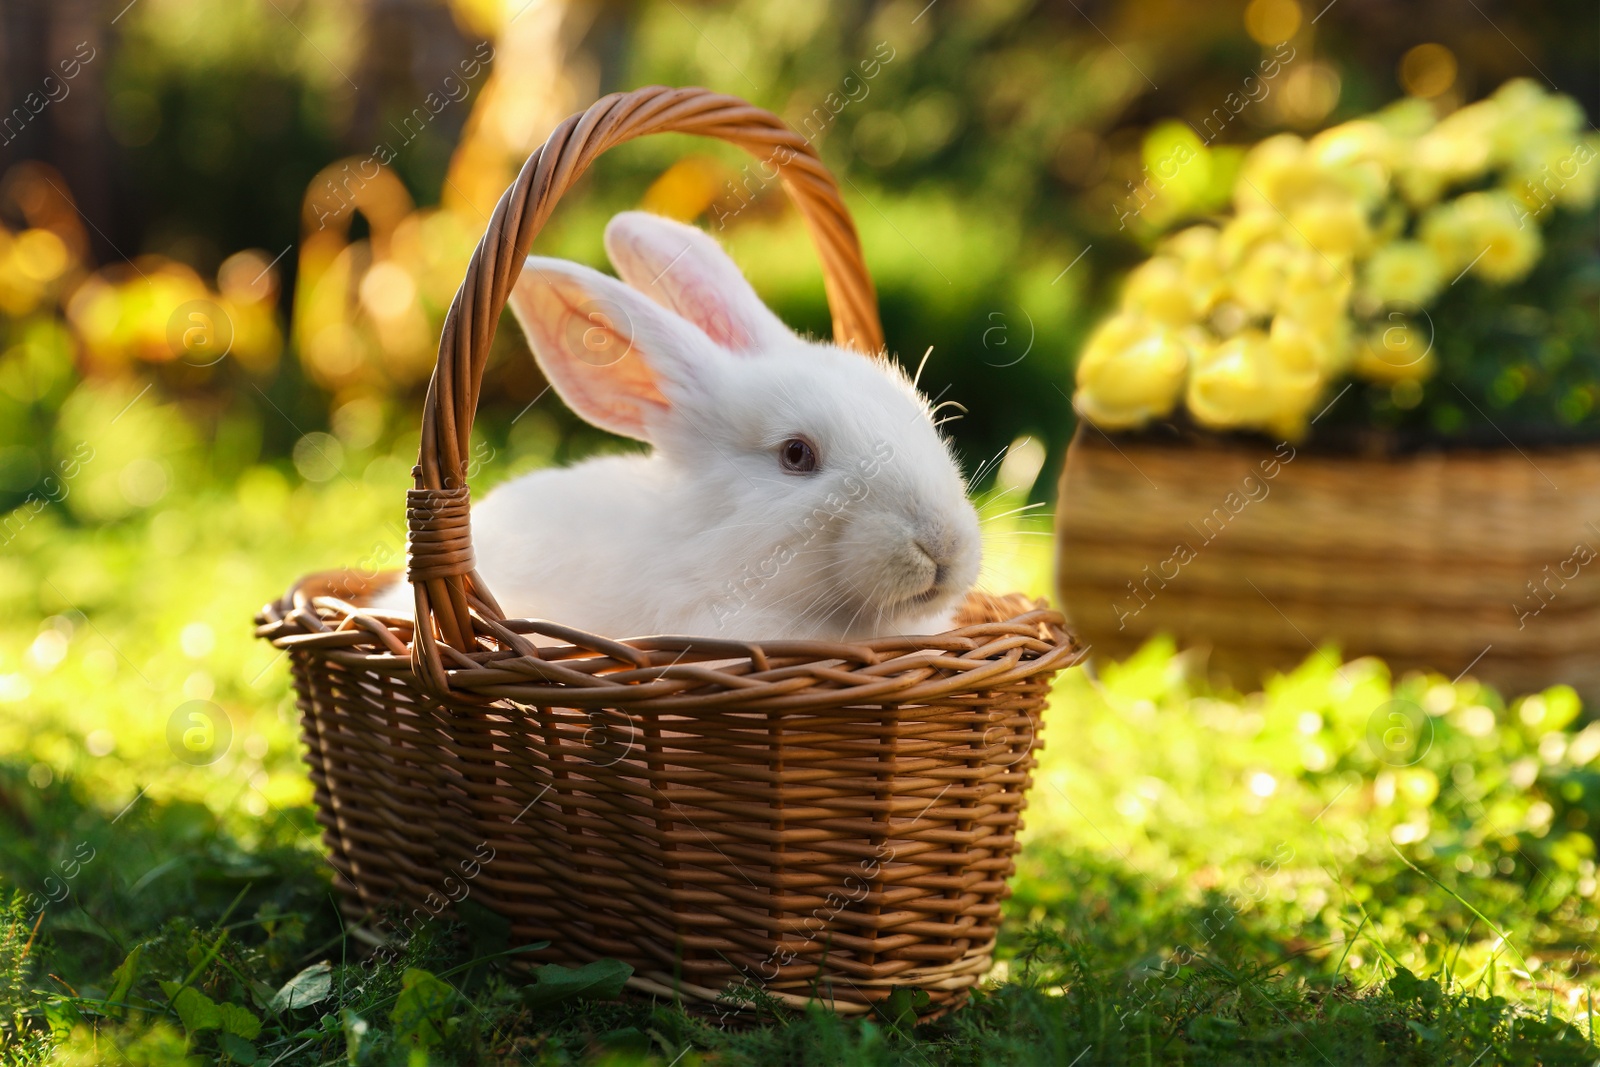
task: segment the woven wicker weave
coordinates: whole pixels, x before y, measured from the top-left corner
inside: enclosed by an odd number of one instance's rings
[[[1347,656],[1378,654],[1398,670],[1427,668],[1452,677],[1465,670],[1513,695],[1564,682],[1600,701],[1600,536],[1600,449],[1434,453],[1393,457],[1335,456],[1262,445],[1169,446],[1109,438],[1090,429],[1073,441],[1064,470],[1058,519],[1059,588],[1074,629],[1099,652],[1124,656],[1157,631],[1212,648],[1213,663],[1247,685],[1267,670],[1290,668],[1311,654],[1313,642],[1336,641]]]
[[[675,636],[613,641],[551,623],[505,619],[473,568],[464,459],[486,357],[499,316],[532,242],[559,197],[604,149],[651,132],[693,132],[733,142],[778,168],[819,249],[837,340],[870,351],[883,346],[875,300],[849,213],[811,146],[769,113],[702,89],[653,88],[608,97],[560,125],[502,198],[450,310],[426,404],[417,488],[408,493],[409,569],[421,625],[365,614],[359,603],[383,578],[344,572],[308,577],[258,616],[258,634],[290,652],[316,802],[346,910],[355,917],[398,904],[422,920],[469,896],[510,920],[516,942],[551,941],[535,960],[577,963],[610,956],[634,965],[634,988],[702,1004],[744,986],[797,1006],[814,999],[855,1014],[902,987],[927,990],[929,1014],[949,1008],[988,970],[1051,676],[1079,656],[1059,614],[1021,597],[970,597],[959,630],[844,644],[804,641],[749,643]]]

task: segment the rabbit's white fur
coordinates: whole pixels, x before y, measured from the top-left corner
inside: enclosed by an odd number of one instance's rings
[[[767,309],[717,243],[698,229],[643,212],[614,217],[606,232],[607,252],[626,284],[570,262],[531,256],[509,301],[551,386],[577,413],[598,426],[651,443],[648,455],[611,456],[521,476],[497,487],[471,513],[478,570],[509,616],[547,619],[613,638],[664,633],[758,639],[854,639],[890,633],[942,632],[978,574],[979,526],[953,455],[933,424],[928,404],[894,362],[797,337]],[[816,471],[790,474],[780,463],[780,447],[798,436],[814,445]],[[373,609],[411,613],[414,593],[403,581],[375,598]]]

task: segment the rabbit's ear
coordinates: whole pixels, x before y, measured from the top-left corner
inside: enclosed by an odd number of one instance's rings
[[[605,228],[605,248],[621,279],[662,306],[684,318],[729,352],[741,353],[753,352],[793,334],[762,302],[734,262],[713,238],[694,227],[639,210],[617,214]]]
[[[654,443],[654,431],[675,406],[675,399],[704,392],[714,351],[702,334],[617,280],[586,267],[558,259],[529,257],[508,301],[547,380],[567,405],[589,423],[617,434]]]

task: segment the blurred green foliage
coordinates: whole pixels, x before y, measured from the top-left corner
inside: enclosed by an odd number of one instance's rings
[[[140,214],[134,231],[120,218],[113,224],[134,241],[127,254],[158,253],[174,256],[202,271],[214,271],[226,256],[242,248],[269,247],[275,253],[296,239],[300,200],[312,175],[344,146],[351,100],[341,69],[356,71],[361,30],[359,12],[341,4],[298,4],[291,21],[266,0],[224,4],[155,1],[130,10],[118,23],[105,88],[105,121],[126,186],[139,195]]]

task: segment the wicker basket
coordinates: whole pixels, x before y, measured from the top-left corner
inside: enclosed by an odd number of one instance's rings
[[[613,641],[547,622],[506,619],[473,568],[464,462],[482,374],[498,319],[532,242],[558,199],[605,149],[651,132],[689,132],[728,140],[777,167],[819,250],[837,339],[870,351],[881,347],[881,328],[854,227],[833,182],[808,143],[766,111],[704,90],[654,87],[607,97],[559,126],[502,198],[449,313],[426,403],[416,489],[408,492],[409,570],[422,626],[362,612],[374,578],[346,572],[308,577],[258,616],[258,634],[290,653],[318,812],[347,913],[360,917],[398,904],[424,919],[469,896],[509,920],[515,942],[550,941],[535,961],[577,963],[612,956],[634,966],[633,988],[701,1005],[752,986],[793,1007],[816,1001],[856,1014],[903,987],[928,991],[926,1015],[950,1008],[989,968],[1051,676],[1079,656],[1059,614],[1021,597],[970,597],[959,629],[932,637],[894,637],[848,645],[799,640],[756,644],[675,636]]]
[[[1512,695],[1563,682],[1600,701],[1600,489],[1600,449],[1453,451],[1393,457],[1332,456],[1273,445],[1202,444],[1183,447],[1108,436],[1082,427],[1068,451],[1057,510],[1060,595],[1075,629],[1092,648],[1123,657],[1156,632],[1173,633],[1182,643],[1211,645],[1214,664],[1245,685],[1304,660],[1315,643],[1336,642],[1347,656],[1375,654],[1398,670],[1427,668],[1452,677],[1466,671]]]

